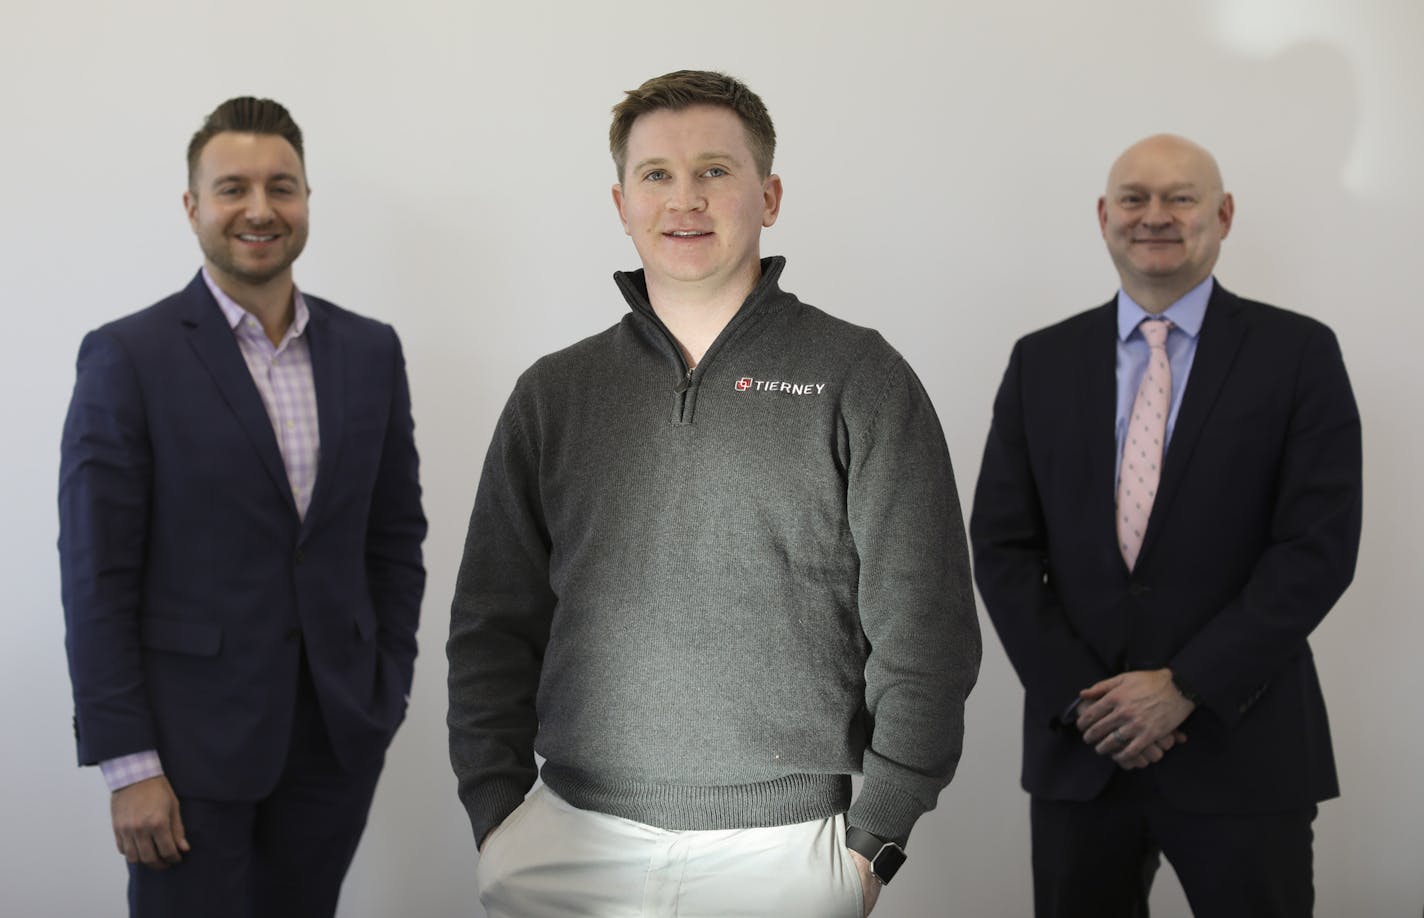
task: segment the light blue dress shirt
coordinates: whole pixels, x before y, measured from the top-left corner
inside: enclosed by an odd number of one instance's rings
[[[1114,480],[1115,489],[1121,467],[1121,457],[1130,412],[1148,362],[1150,350],[1138,326],[1145,319],[1154,317],[1120,289],[1117,299],[1118,337],[1116,351],[1116,462]],[[1160,315],[1173,323],[1165,344],[1171,368],[1171,395],[1164,450],[1164,459],[1172,437],[1182,397],[1195,356],[1201,328],[1214,283],[1213,277],[1209,277],[1189,291]]]

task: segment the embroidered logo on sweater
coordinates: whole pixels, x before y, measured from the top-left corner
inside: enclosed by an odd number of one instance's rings
[[[779,392],[797,396],[810,396],[819,395],[825,388],[826,383],[795,383],[787,381],[773,380],[760,380],[745,376],[738,379],[734,385],[737,392]]]

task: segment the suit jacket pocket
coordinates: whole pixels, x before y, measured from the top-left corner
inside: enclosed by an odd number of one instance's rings
[[[201,656],[215,656],[221,647],[222,629],[215,623],[146,618],[141,623],[141,643],[146,649]]]

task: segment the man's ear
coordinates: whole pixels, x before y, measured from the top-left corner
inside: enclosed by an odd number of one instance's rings
[[[773,173],[763,180],[764,208],[762,226],[768,228],[774,224],[778,216],[783,194],[782,182],[779,176]]]
[[[611,189],[612,197],[622,225],[626,234],[631,235],[624,209],[623,190],[622,192],[621,183],[615,183]]]
[[[1229,233],[1234,217],[1234,198],[1229,192],[1223,194],[1217,216],[1220,227],[1220,238],[1225,239]]]
[[[197,195],[192,189],[188,189],[183,192],[182,198],[184,209],[189,221],[191,227],[196,233],[197,227],[197,218],[196,213],[198,204]]]

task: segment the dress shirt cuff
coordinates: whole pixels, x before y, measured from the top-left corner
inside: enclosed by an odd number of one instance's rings
[[[158,754],[156,750],[144,751],[106,760],[100,763],[99,767],[111,793],[133,784],[164,774]]]

